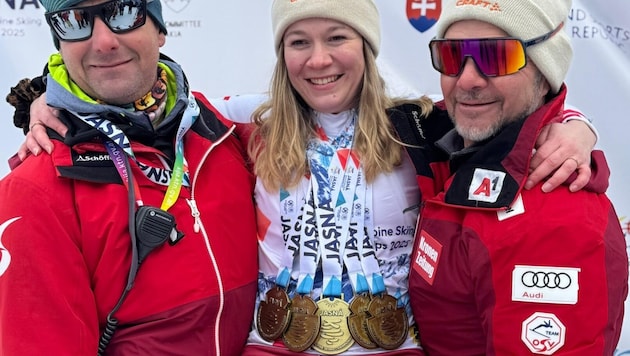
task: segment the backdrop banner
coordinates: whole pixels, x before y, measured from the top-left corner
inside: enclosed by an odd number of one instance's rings
[[[169,33],[163,51],[182,65],[194,90],[202,91],[208,98],[266,91],[275,59],[270,20],[270,1],[235,0],[225,1],[191,0],[162,0],[165,22]],[[568,86],[568,103],[577,107],[593,120],[601,137],[597,146],[605,151],[612,171],[608,194],[614,203],[627,240],[630,227],[630,191],[624,183],[630,173],[625,153],[630,151],[630,143],[625,136],[625,131],[614,127],[630,119],[630,6],[629,0],[612,0],[602,1],[573,0],[573,6],[564,29],[571,37],[574,49],[574,58],[566,81]],[[393,95],[440,94],[439,76],[431,67],[427,43],[435,34],[435,23],[440,16],[441,0],[376,0],[382,17],[383,37],[378,63]],[[20,79],[40,75],[49,55],[56,51],[44,15],[44,10],[37,0],[0,0],[0,69],[0,95],[2,99]],[[6,160],[15,153],[24,138],[21,130],[12,126],[13,108],[5,102],[0,107],[0,178],[10,171]],[[630,355],[630,302],[626,301],[625,327],[615,356]],[[492,0],[460,0],[476,2],[492,4]]]

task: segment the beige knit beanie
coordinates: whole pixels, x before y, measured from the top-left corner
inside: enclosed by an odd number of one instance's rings
[[[336,20],[344,23],[350,26],[364,37],[370,45],[377,56],[380,48],[380,20],[378,10],[373,0],[274,0],[272,6],[272,24],[275,46],[277,54],[282,44],[282,39],[287,28],[297,21],[309,18],[323,18]]]
[[[510,36],[526,41],[543,35],[556,29],[562,22],[566,22],[571,6],[571,0],[497,0],[487,1],[465,0],[443,0],[441,15],[437,23],[437,37],[442,38],[449,27],[455,22],[462,20],[477,20],[489,23],[502,29]],[[531,46],[526,49],[527,56],[533,61],[548,81],[554,94],[558,92],[567,74],[572,57],[572,50],[570,40],[563,28],[552,37],[543,42]]]

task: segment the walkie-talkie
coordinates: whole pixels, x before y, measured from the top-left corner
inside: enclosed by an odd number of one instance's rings
[[[145,257],[155,248],[161,245],[166,241],[170,239],[171,244],[175,243],[183,237],[183,233],[177,231],[176,226],[175,218],[168,212],[158,208],[149,206],[140,206],[136,213],[136,242],[138,253],[138,263],[142,263]]]

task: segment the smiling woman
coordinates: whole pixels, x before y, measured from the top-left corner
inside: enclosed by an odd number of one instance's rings
[[[287,28],[283,40],[284,45],[281,51],[286,62],[289,80],[295,89],[312,109],[321,112],[338,113],[351,109],[357,105],[359,87],[362,82],[365,65],[363,50],[364,41],[360,34],[350,27],[340,22],[333,20],[306,19],[294,23]]]

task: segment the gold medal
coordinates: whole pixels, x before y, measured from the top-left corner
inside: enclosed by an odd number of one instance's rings
[[[321,328],[319,336],[316,340],[312,347],[317,351],[323,354],[332,355],[338,354],[346,351],[351,347],[354,342],[348,326],[347,319],[350,314],[350,310],[348,304],[340,298],[331,299],[327,297],[323,297],[316,303],[319,309],[318,313],[321,319]]]
[[[292,299],[290,308],[291,314],[291,319],[287,328],[283,335],[283,340],[286,347],[290,350],[296,352],[300,352],[304,351],[310,347],[316,339],[319,333],[320,327],[320,319],[317,313],[318,306],[309,296],[297,295]]]
[[[290,316],[289,304],[290,300],[285,290],[282,288],[276,285],[267,292],[265,300],[261,301],[258,310],[256,322],[258,331],[261,337],[266,340],[271,342],[274,341],[280,337],[287,327]]]
[[[405,309],[397,307],[397,299],[387,294],[382,295],[373,297],[368,307],[368,312],[371,316],[367,319],[367,325],[369,333],[373,341],[379,346],[384,349],[391,350],[398,348],[405,341],[408,332],[409,322]]]
[[[368,313],[367,315],[368,306],[371,300],[370,296],[367,294],[360,294],[354,296],[350,303],[349,308],[352,314],[348,318],[348,326],[351,334],[355,341],[364,348],[369,349],[373,349],[379,346],[370,338],[367,327],[367,323]]]

